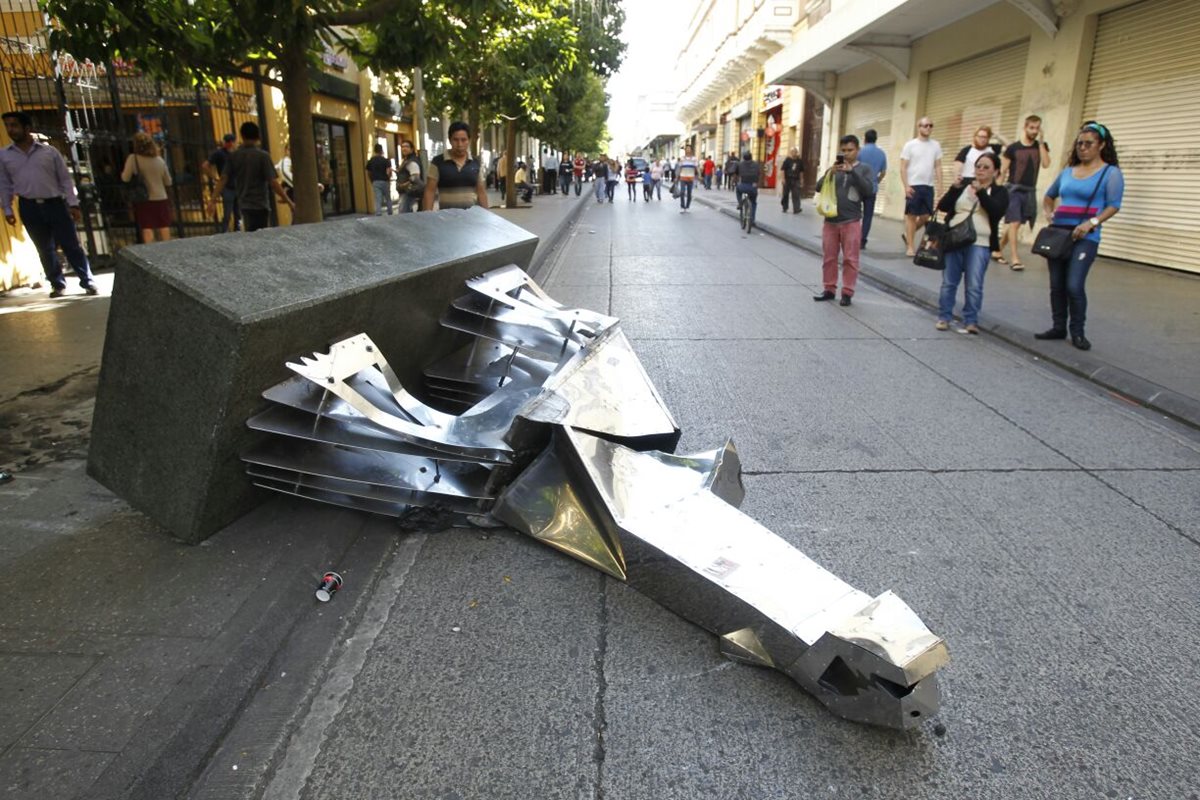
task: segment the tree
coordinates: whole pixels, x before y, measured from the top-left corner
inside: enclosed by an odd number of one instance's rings
[[[361,64],[383,72],[414,67],[443,56],[469,26],[466,21],[507,7],[505,0],[257,0],[253,3],[217,0],[40,0],[43,9],[57,21],[51,36],[52,47],[78,55],[107,60],[117,57],[136,63],[145,73],[176,84],[213,83],[259,65],[266,70],[267,81],[282,89],[286,105],[295,181],[296,222],[317,222],[321,217],[312,116],[310,67],[316,66],[326,47],[345,50]]]

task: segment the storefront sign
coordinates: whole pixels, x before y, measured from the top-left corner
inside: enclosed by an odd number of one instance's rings
[[[736,119],[740,119],[750,114],[750,102],[748,99],[734,105],[728,113],[731,118]]]
[[[762,103],[761,110],[765,111],[783,103],[783,87],[779,86],[769,86],[765,88],[762,98]]]
[[[328,49],[323,53],[322,60],[325,65],[340,71],[346,70],[350,66],[350,61],[349,57],[342,53],[336,53]]]

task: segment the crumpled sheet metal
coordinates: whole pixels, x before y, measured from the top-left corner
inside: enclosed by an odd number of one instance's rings
[[[552,445],[499,496],[493,514],[500,520],[617,577],[674,612],[721,637],[722,652],[734,659],[782,670],[838,714],[857,721],[897,728],[912,727],[937,710],[936,672],[949,659],[944,641],[932,634],[908,607],[890,592],[875,598],[856,590],[743,513],[717,492],[733,485],[723,467],[737,467],[726,460],[733,447],[691,457],[639,452],[566,427],[559,427]]]
[[[265,440],[242,455],[252,482],[264,489],[401,518],[425,508],[459,521],[488,515],[641,591],[672,611],[717,635],[722,654],[735,661],[782,670],[842,718],[895,728],[913,727],[938,709],[936,671],[948,661],[946,645],[891,591],[873,598],[847,584],[737,509],[744,496],[739,455],[732,442],[706,453],[674,455],[681,431],[614,318],[558,304],[518,268],[509,265],[467,281],[467,294],[450,302],[442,324],[473,335],[473,341],[426,369],[426,395],[458,414],[427,405],[406,390],[365,333],[334,343],[328,351],[287,364],[297,375],[263,392],[272,405],[247,421]]]

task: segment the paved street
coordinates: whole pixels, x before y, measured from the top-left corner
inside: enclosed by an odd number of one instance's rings
[[[84,475],[76,457],[33,470],[1,489],[5,573],[16,578],[0,619],[0,697],[13,714],[0,760],[0,796],[194,798],[681,798],[1195,798],[1200,780],[1200,718],[1196,576],[1200,575],[1200,434],[996,339],[935,332],[931,312],[867,283],[848,309],[808,299],[820,287],[817,257],[769,236],[743,237],[733,219],[699,203],[683,215],[671,201],[605,204],[550,197],[521,212],[550,232],[581,202],[579,221],[539,268],[540,279],[557,300],[617,315],[684,433],[679,452],[708,449],[734,437],[746,471],[745,511],[863,592],[896,591],[951,646],[940,717],[904,734],[839,721],[780,674],[726,662],[712,637],[613,580],[505,529],[398,534],[387,521],[277,500],[196,548],[173,543]],[[335,566],[348,586],[323,608],[311,601],[312,575]],[[99,326],[102,313],[75,316]]]

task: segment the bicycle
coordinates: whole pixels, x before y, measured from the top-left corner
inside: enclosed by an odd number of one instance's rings
[[[750,233],[754,223],[756,204],[752,198],[750,192],[740,192],[740,198],[738,203],[739,215],[739,227],[747,233]]]

